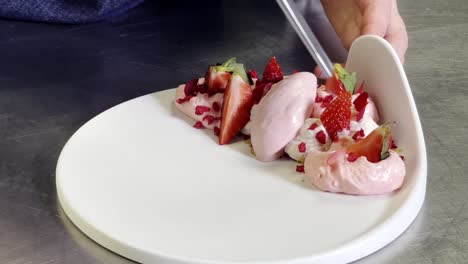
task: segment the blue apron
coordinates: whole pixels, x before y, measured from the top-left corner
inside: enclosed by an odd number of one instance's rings
[[[0,0],[0,17],[21,20],[36,21],[52,23],[75,24],[94,22],[122,13],[139,4],[144,0]]]

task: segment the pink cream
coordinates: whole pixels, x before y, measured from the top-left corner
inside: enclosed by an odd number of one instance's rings
[[[353,162],[347,161],[345,152],[342,148],[341,150],[324,152],[317,151],[309,153],[306,157],[304,165],[307,182],[311,183],[318,188],[325,191],[358,195],[374,195],[388,193],[394,191],[402,186],[406,172],[404,162],[395,151],[390,150],[390,156],[384,160],[376,163],[369,162],[365,157],[361,157]]]

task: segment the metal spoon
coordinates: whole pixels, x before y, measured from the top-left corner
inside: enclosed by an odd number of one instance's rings
[[[293,27],[307,49],[321,69],[325,78],[332,77],[333,67],[332,63],[314,34],[295,4],[292,0],[277,0],[277,2]]]

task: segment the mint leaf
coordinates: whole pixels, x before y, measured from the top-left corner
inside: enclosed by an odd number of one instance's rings
[[[222,64],[218,66],[214,66],[216,67],[214,68],[216,72],[221,72],[219,71],[226,72],[233,72],[234,70],[235,65],[236,67],[237,61],[236,63],[236,58],[232,57],[234,58],[231,58]]]
[[[355,89],[357,78],[356,79],[356,74],[355,72],[351,73],[349,73],[339,64],[335,64],[334,67],[335,72],[345,87],[345,88],[349,93],[353,94]]]
[[[251,85],[254,83],[248,74],[244,66],[244,64],[238,63],[237,62],[236,58],[233,57],[228,60],[222,64],[220,65],[214,66],[215,73],[216,72],[229,72],[233,74],[238,75],[247,83]]]
[[[235,63],[235,64],[233,67],[233,75],[238,75],[247,83],[251,85],[254,83],[248,75],[246,70],[244,66],[244,64],[239,63]]]
[[[380,160],[383,160],[389,157],[390,155],[389,151],[390,145],[391,145],[389,141],[391,140],[391,125],[394,123],[390,122],[387,122],[389,123],[386,123],[381,126],[383,129],[383,142],[381,151],[380,156]]]

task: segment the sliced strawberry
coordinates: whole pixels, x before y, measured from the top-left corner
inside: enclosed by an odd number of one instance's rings
[[[329,95],[325,96],[322,100],[321,108],[327,108],[329,106],[333,99],[333,95]]]
[[[229,143],[242,128],[246,125],[250,118],[250,112],[253,105],[253,99],[252,90],[249,82],[236,73],[234,73],[229,81],[224,94],[224,98],[222,108],[222,113],[221,126],[219,136],[219,144],[223,145]]]
[[[225,89],[229,80],[231,76],[231,73],[223,71],[216,71],[216,66],[210,66],[208,70],[205,75],[205,78],[207,82],[207,86],[209,90],[214,90]]]
[[[348,155],[348,160],[353,161],[362,156],[365,156],[369,162],[375,163],[381,161],[389,156],[388,150],[391,148],[392,144],[391,127],[391,123],[386,123],[377,128],[371,132],[368,136],[361,140],[356,142],[348,147],[346,151]]]
[[[272,57],[266,66],[263,75],[262,81],[265,82],[270,82],[275,83],[281,81],[283,78],[283,74],[281,69],[276,59],[276,57]]]
[[[267,94],[273,84],[274,83],[269,82],[265,83],[260,81],[257,81],[255,89],[253,91],[253,96],[254,104],[258,104],[263,97]]]
[[[333,73],[333,76],[327,79],[325,83],[325,91],[326,91],[330,93],[337,93],[337,90],[338,92],[340,88],[339,86],[340,82],[339,78],[336,73]]]
[[[236,58],[232,58],[220,65],[209,66],[209,67],[205,75],[205,80],[208,90],[223,90],[225,89],[233,71],[236,64]]]
[[[340,86],[337,96],[323,112],[320,117],[320,119],[326,130],[331,139],[334,140],[337,138],[337,134],[344,129],[350,129],[351,113],[351,94],[349,93]]]

